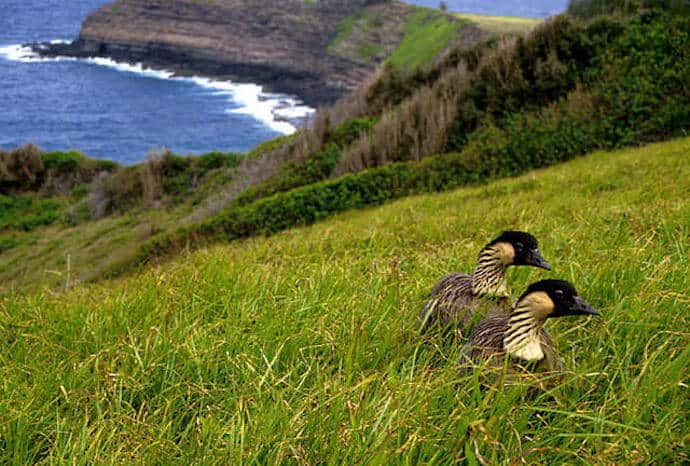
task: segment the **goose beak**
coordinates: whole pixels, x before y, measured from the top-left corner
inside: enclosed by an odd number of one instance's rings
[[[540,252],[538,248],[535,248],[530,251],[527,258],[527,264],[530,265],[547,270],[551,270],[552,268],[548,263],[543,257]]]
[[[572,305],[570,309],[574,314],[579,315],[589,315],[600,316],[600,313],[588,303],[583,299],[579,296],[576,296],[574,304]]]

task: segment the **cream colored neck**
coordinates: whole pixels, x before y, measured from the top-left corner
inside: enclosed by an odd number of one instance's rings
[[[481,296],[508,296],[506,280],[506,265],[501,249],[495,245],[489,248],[484,249],[480,254],[472,279],[472,291],[474,295]]]
[[[543,326],[546,319],[539,310],[534,309],[529,302],[520,302],[513,310],[509,322],[509,328],[504,337],[504,348],[507,353],[516,358],[531,362],[542,360],[544,355],[539,334]]]

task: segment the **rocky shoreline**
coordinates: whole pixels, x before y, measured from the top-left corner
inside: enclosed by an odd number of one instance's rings
[[[46,42],[26,44],[35,54],[47,58],[63,57],[82,58],[108,58],[118,62],[133,64],[141,63],[144,67],[171,71],[176,76],[186,77],[199,76],[225,81],[257,84],[262,86],[266,92],[297,96],[306,106],[315,107],[331,104],[345,93],[345,88],[326,85],[319,76],[307,71],[298,72],[269,64],[218,61],[212,57],[203,57],[195,50],[187,50],[180,48],[172,48],[165,44],[148,43],[142,46],[134,46],[127,44],[107,43],[80,38],[70,43],[58,43]]]
[[[295,95],[311,108],[333,103],[341,96],[353,89],[380,65],[401,40],[407,19],[415,10],[411,6],[395,0],[320,0],[314,3],[298,0],[216,0],[207,3],[196,0],[115,0],[90,13],[84,21],[78,38],[70,43],[48,43],[26,44],[37,54],[44,57],[60,56],[81,58],[100,57],[172,72],[179,76],[201,76],[214,79],[261,85],[269,93]],[[361,45],[376,44],[380,54],[375,56],[360,56]],[[345,34],[342,25],[352,21],[361,21],[363,26]],[[368,25],[371,18],[376,21],[376,27]]]

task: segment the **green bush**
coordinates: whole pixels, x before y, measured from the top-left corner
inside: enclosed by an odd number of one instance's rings
[[[241,154],[216,152],[211,152],[196,158],[195,168],[198,175],[203,175],[212,170],[222,168],[233,168],[238,164],[242,156]]]
[[[42,154],[43,163],[46,169],[52,171],[56,174],[60,174],[78,171],[85,163],[87,159],[82,153],[75,151],[70,151],[66,152],[60,151],[55,151],[51,152],[46,152]]]
[[[690,127],[690,80],[690,21],[683,17],[666,15],[653,12],[641,16],[631,23],[626,33],[618,39],[598,57],[597,66],[590,71],[588,78],[594,96],[603,110],[601,124],[607,130],[602,136],[608,146],[619,146],[656,140],[682,134]]]
[[[325,144],[321,150],[310,155],[307,159],[297,162],[289,162],[278,169],[274,175],[264,182],[251,186],[236,198],[231,205],[244,205],[279,192],[290,190],[326,179],[331,176],[340,158],[341,151],[358,139],[361,135],[375,126],[378,119],[374,117],[350,118],[326,133],[324,137]]]
[[[112,172],[121,167],[118,163],[109,160],[99,159],[87,159],[87,164],[93,171],[97,173],[104,172]]]
[[[675,13],[684,14],[690,10],[690,3],[686,0],[570,0],[567,12],[573,15],[585,18],[590,18],[598,15],[619,14],[632,14],[644,9],[659,9],[665,11],[670,11]]]
[[[325,136],[326,143],[333,143],[342,149],[347,147],[357,140],[364,133],[372,129],[378,121],[376,117],[368,116],[369,117],[353,118],[345,121],[332,131]]]
[[[239,154],[229,153],[213,152],[199,156],[179,156],[165,149],[160,152],[153,152],[148,161],[132,166],[120,167],[109,176],[98,180],[90,187],[90,201],[92,215],[97,218],[117,212],[147,205],[153,201],[162,201],[162,205],[171,205],[187,199],[201,183],[203,179],[213,172],[228,171],[235,167],[243,156]]]

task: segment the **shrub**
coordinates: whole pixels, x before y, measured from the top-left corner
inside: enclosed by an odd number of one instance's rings
[[[655,140],[681,134],[690,126],[690,95],[688,84],[690,73],[690,22],[686,18],[651,12],[643,15],[631,23],[626,34],[620,37],[598,57],[597,66],[588,74],[591,90],[603,109],[602,124],[607,130],[602,136],[610,146],[619,146]]]
[[[332,130],[328,124],[324,134],[324,143],[322,149],[313,153],[306,159],[294,161],[289,161],[277,168],[274,174],[264,181],[250,186],[235,198],[229,205],[243,205],[279,192],[288,190],[323,180],[331,176],[340,159],[341,151],[346,148],[376,125],[377,119],[373,117],[364,117],[362,118],[353,118],[346,120]]]
[[[42,154],[42,160],[44,165],[47,170],[51,170],[55,174],[62,174],[71,172],[75,172],[85,165],[86,157],[79,152],[75,151],[64,152],[60,151],[54,151],[52,152],[47,152]]]
[[[39,148],[31,143],[11,151],[0,151],[0,193],[7,193],[13,190],[30,190],[35,189],[42,183],[45,171],[45,169]]]
[[[659,9],[665,11],[669,11],[680,14],[686,14],[690,9],[690,5],[687,0],[570,0],[567,12],[573,15],[585,18],[590,18],[598,15],[613,14],[632,14],[644,9]]]
[[[223,168],[234,168],[238,163],[242,155],[233,153],[211,152],[194,159],[196,160],[195,167],[196,171],[195,172],[198,176],[202,176],[211,170]]]
[[[91,182],[97,174],[104,171],[109,172],[114,171],[118,166],[115,162],[103,160],[90,160],[78,151],[55,151],[42,153],[35,145],[30,144],[11,151],[0,151],[0,192],[11,193],[20,193],[30,191],[39,191],[45,194],[68,194],[74,187]]]
[[[141,164],[117,169],[111,174],[103,173],[92,183],[89,193],[89,207],[93,218],[99,218],[117,212],[139,207],[149,208],[179,202],[195,190],[203,178],[213,171],[228,170],[235,167],[242,156],[238,154],[213,152],[199,156],[179,156],[164,148],[150,150],[147,155],[147,160]]]

